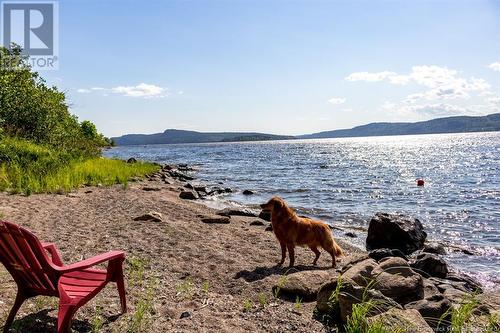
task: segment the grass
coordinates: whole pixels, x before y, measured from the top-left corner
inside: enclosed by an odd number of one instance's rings
[[[91,326],[91,331],[92,333],[96,333],[100,332],[103,327],[104,323],[103,310],[102,306],[96,305],[95,308],[95,313],[93,319],[92,317]]]
[[[193,282],[188,278],[184,280],[176,286],[177,295],[180,295],[186,298],[188,298],[192,296],[192,294],[194,286]]]
[[[257,299],[261,307],[261,308],[265,308],[267,304],[267,298],[265,294],[264,293],[260,293],[257,295]]]
[[[207,281],[203,282],[203,283],[201,287],[203,293],[207,294],[209,290],[209,283],[210,282]]]
[[[135,305],[135,311],[132,316],[128,327],[126,331],[128,333],[145,332],[149,331],[150,320],[148,320],[149,316],[154,312],[154,296],[156,292],[158,285],[158,279],[152,279],[148,282],[146,290],[138,300]]]
[[[285,272],[279,279],[277,284],[273,291],[275,299],[276,298],[278,298],[282,287],[284,286],[288,279],[288,277]]]
[[[96,157],[90,158],[74,157],[65,153],[61,153],[41,145],[35,144],[25,140],[10,138],[5,138],[0,141],[0,191],[8,191],[14,193],[23,193],[28,195],[32,193],[63,193],[68,192],[83,185],[105,185],[122,184],[126,186],[130,178],[143,176],[157,171],[160,166],[150,163],[141,162],[129,164],[119,160]]]
[[[302,299],[298,296],[296,296],[296,301],[295,299],[294,307],[297,312],[301,312],[300,311],[302,307]]]
[[[251,310],[253,306],[253,302],[248,298],[244,300],[243,307],[244,312],[247,312]]]
[[[347,319],[344,329],[346,333],[389,333],[404,332],[404,329],[395,327],[386,328],[381,320],[373,320],[368,324],[366,320],[369,315],[371,311],[376,305],[375,303],[371,301],[361,303],[353,304],[352,309],[352,314]]]

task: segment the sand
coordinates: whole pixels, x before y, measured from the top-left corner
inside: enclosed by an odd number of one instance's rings
[[[321,332],[326,330],[321,323],[313,318],[315,302],[303,303],[298,306],[292,301],[274,297],[272,287],[286,270],[275,266],[280,257],[279,246],[272,232],[264,231],[267,224],[259,226],[249,225],[258,218],[246,217],[232,217],[230,224],[208,224],[201,222],[201,217],[213,215],[216,211],[203,205],[201,200],[192,201],[179,199],[180,182],[168,185],[160,181],[142,181],[131,183],[126,189],[122,186],[102,187],[85,187],[65,195],[40,194],[28,196],[12,195],[0,192],[0,209],[2,219],[17,223],[33,231],[41,240],[56,243],[66,264],[111,250],[124,250],[127,256],[126,272],[129,312],[119,317],[119,300],[115,286],[111,284],[92,301],[82,308],[76,315],[72,329],[78,332],[89,332],[100,327],[100,332],[282,332],[286,331],[305,332]],[[14,326],[21,332],[55,332],[57,313],[57,298],[37,297],[26,302],[19,312]],[[0,271],[0,319],[4,322],[15,296],[17,286],[2,265]],[[296,250],[296,264],[299,270],[309,269],[314,256],[311,250],[300,248]],[[162,214],[163,222],[134,221],[133,218],[154,210]],[[328,254],[323,252],[318,264],[321,269],[328,270],[331,263]],[[348,254],[358,252],[355,248],[341,242]],[[158,191],[144,191],[145,186],[158,188]]]

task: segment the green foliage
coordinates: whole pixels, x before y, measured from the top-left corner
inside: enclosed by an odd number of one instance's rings
[[[243,307],[244,312],[247,312],[251,310],[253,306],[253,302],[248,298],[244,300]]]
[[[267,298],[265,294],[263,293],[259,293],[257,296],[258,301],[261,307],[264,308],[267,304]]]
[[[32,71],[25,57],[21,56],[21,48],[15,48],[11,51],[0,46],[0,136],[7,136],[23,138],[38,144],[42,144],[80,156],[98,156],[102,147],[111,144],[108,140],[98,133],[94,124],[88,121],[79,123],[77,117],[70,113],[65,94],[54,87],[48,87],[38,73]]]
[[[347,321],[344,327],[346,333],[389,333],[394,332],[394,330],[385,328],[381,321],[373,321],[367,324],[366,320],[369,316],[370,312],[374,306],[373,302],[368,301],[368,302],[353,304],[352,309],[352,314],[347,319]]]
[[[302,299],[298,296],[296,296],[296,299],[294,305],[295,310],[299,312],[301,310],[302,306]]]
[[[35,144],[26,140],[6,137],[0,141],[0,191],[10,191],[14,193],[23,193],[27,194],[44,192],[55,193],[62,193],[84,185],[98,185],[126,184],[130,178],[136,176],[140,177],[157,170],[159,166],[149,163],[140,163],[128,164],[122,161],[96,157],[92,158],[76,158],[64,151],[57,151],[47,146]]]

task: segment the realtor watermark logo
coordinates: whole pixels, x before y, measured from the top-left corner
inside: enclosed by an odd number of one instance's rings
[[[12,51],[17,45],[22,49],[22,54],[34,70],[57,70],[59,61],[58,51],[59,34],[58,23],[58,1],[1,1],[1,44],[8,49]],[[10,61],[4,58],[2,65],[6,65],[5,60]],[[8,68],[12,66],[4,66]]]

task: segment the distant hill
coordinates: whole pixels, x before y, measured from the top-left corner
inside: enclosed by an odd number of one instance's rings
[[[335,138],[344,137],[378,136],[450,133],[495,131],[500,131],[500,113],[477,117],[467,116],[459,116],[433,119],[433,120],[411,123],[402,122],[400,123],[390,123],[386,122],[376,123],[372,123],[348,129],[335,130],[296,136],[288,136],[258,133],[232,132],[211,132],[205,133],[201,132],[171,129],[168,129],[162,133],[152,134],[130,134],[118,137],[112,138],[117,145],[173,144],[184,143],[202,143],[225,142],[255,141],[301,139]]]
[[[117,145],[134,145],[157,144],[199,143],[228,142],[253,141],[280,140],[294,139],[294,136],[285,136],[259,133],[219,132],[211,132],[205,133],[193,131],[170,129],[168,129],[162,133],[150,134],[130,134],[118,137],[112,138]]]
[[[385,122],[377,123],[372,123],[365,125],[355,127],[351,129],[345,129],[328,131],[305,135],[297,136],[297,138],[304,139],[330,138],[349,137],[374,136],[401,135],[427,134],[450,133],[500,131],[500,113],[490,115],[474,117],[470,116],[459,116],[433,119],[433,120],[411,123],[389,123]]]

